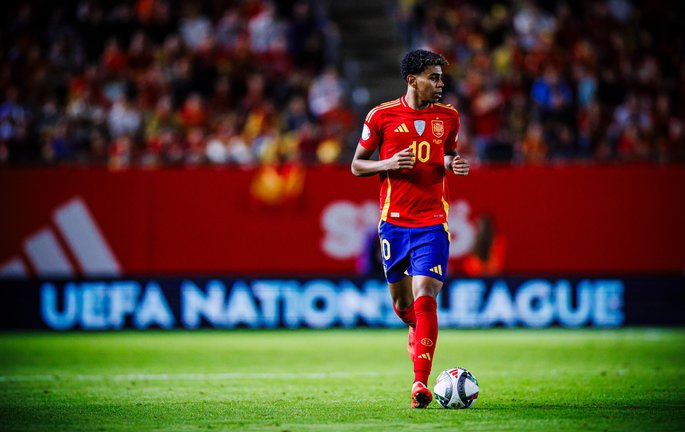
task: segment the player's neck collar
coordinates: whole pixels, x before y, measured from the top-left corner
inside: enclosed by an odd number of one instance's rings
[[[416,109],[410,106],[406,99],[406,94],[400,98],[400,101],[404,107],[408,108],[414,111],[424,111],[422,110],[433,108],[434,104],[432,103],[428,104],[425,108],[420,109]]]

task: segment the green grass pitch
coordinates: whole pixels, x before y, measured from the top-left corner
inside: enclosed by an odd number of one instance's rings
[[[409,409],[412,374],[406,350],[406,330],[333,330],[120,332],[116,333],[0,333],[0,431],[199,431],[214,430],[305,431],[428,430],[493,431],[685,431],[685,329],[547,330],[496,329],[488,330],[441,330],[431,380],[443,369],[462,365],[476,375],[482,390],[477,403],[469,410],[444,410],[434,401],[426,411]]]

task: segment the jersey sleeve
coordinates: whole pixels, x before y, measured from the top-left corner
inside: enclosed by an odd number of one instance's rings
[[[450,128],[450,130],[445,143],[445,155],[453,151],[457,150],[458,144],[460,125],[460,120],[458,112],[454,110],[453,115],[453,123],[454,127]]]
[[[375,151],[381,140],[382,136],[380,124],[380,116],[375,109],[370,111],[365,120],[364,123],[361,136],[358,144],[371,151]]]

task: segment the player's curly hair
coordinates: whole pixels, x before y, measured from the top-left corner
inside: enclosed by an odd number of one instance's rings
[[[407,76],[411,74],[418,74],[424,71],[426,67],[436,65],[443,66],[449,64],[445,58],[441,55],[430,51],[420,49],[416,49],[405,54],[401,62],[401,73],[403,80],[407,81]]]

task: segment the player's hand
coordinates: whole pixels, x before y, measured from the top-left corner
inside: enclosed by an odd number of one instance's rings
[[[413,168],[415,161],[416,155],[408,148],[397,153],[391,158],[389,160],[389,170],[394,170],[409,169]]]
[[[467,159],[463,159],[458,155],[452,160],[452,171],[457,175],[464,176],[468,175],[470,169],[470,165]]]

